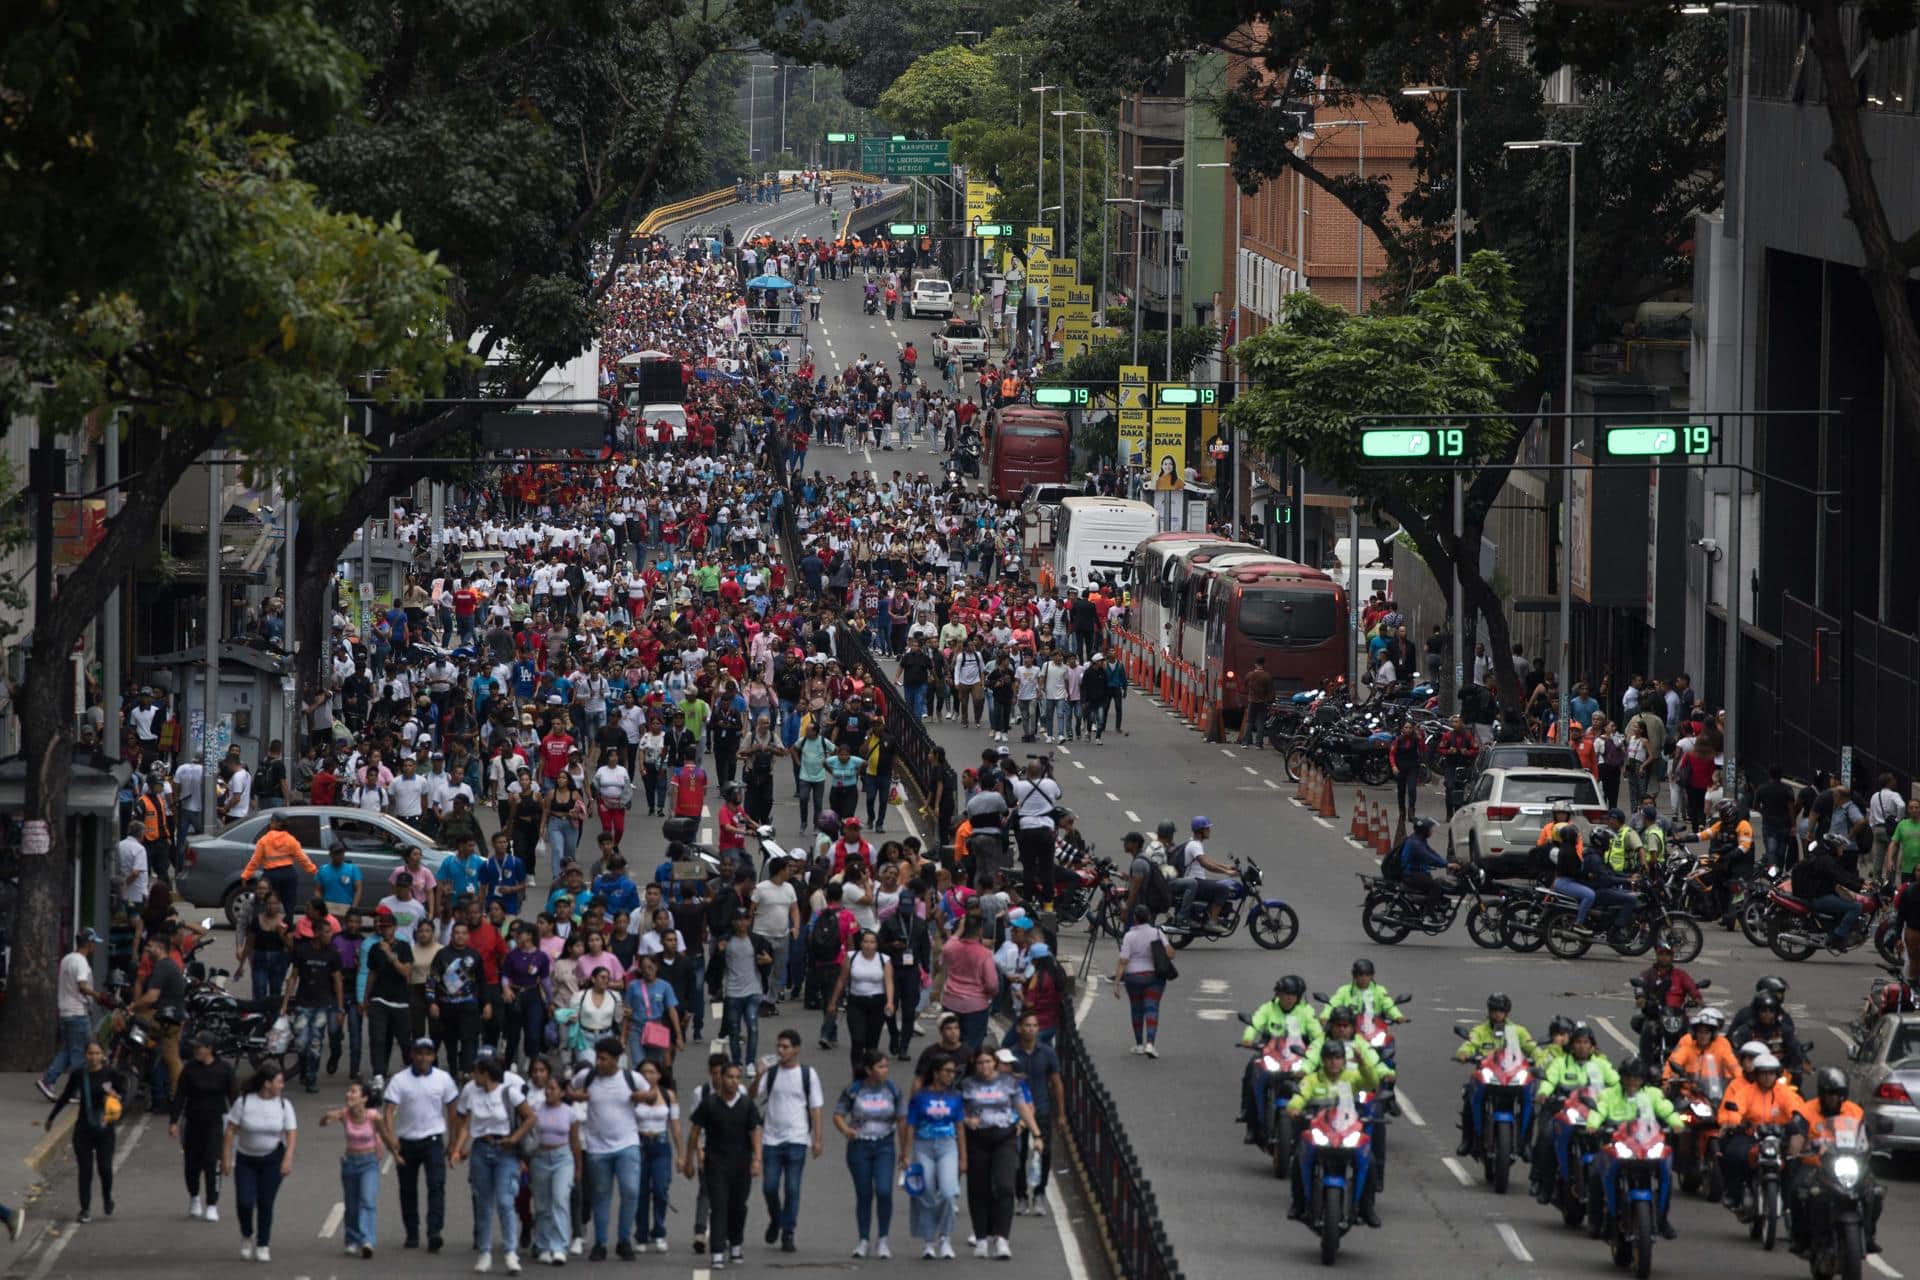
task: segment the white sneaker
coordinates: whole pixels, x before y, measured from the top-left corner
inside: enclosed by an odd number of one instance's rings
[[[473,1268],[474,1272],[483,1273],[491,1272],[492,1267],[492,1257],[490,1251],[480,1255]]]
[[[988,1258],[990,1250],[990,1238],[977,1238],[973,1246],[973,1257],[978,1258]]]
[[[521,1260],[516,1252],[509,1251],[504,1256],[505,1271],[509,1274],[519,1274],[521,1270]]]
[[[876,1257],[880,1259],[888,1259],[892,1257],[888,1237],[882,1236],[877,1240],[875,1251]]]
[[[254,1251],[254,1260],[261,1263],[270,1263],[271,1259],[269,1247],[263,1246],[259,1246]]]
[[[924,1247],[922,1255],[922,1259],[935,1259],[938,1255],[938,1248],[935,1242],[928,1242]]]
[[[954,1259],[956,1255],[949,1237],[941,1236],[939,1243],[939,1257],[949,1260]]]
[[[1145,1056],[1157,1059],[1158,1055],[1156,1046],[1153,1042],[1149,1042],[1142,1046],[1142,1050]]]
[[[724,1269],[726,1261],[726,1254],[723,1252],[713,1254],[710,1263],[710,1269],[715,1270],[720,1270]]]
[[[209,1204],[205,1210],[205,1221],[211,1223],[219,1221],[219,1212],[216,1205]]]
[[[202,1220],[205,1216],[205,1208],[201,1196],[195,1195],[190,1198],[188,1213],[189,1219]]]
[[[744,1252],[742,1246],[736,1245],[730,1248],[729,1253],[730,1259],[734,1261],[741,1261],[744,1257]]]
[[[1029,1201],[1024,1197],[1016,1197],[1015,1210],[1014,1209],[1015,1216],[1026,1216],[1029,1212]]]
[[[250,1241],[242,1245],[240,1253],[243,1260],[252,1261],[256,1259],[256,1251],[254,1246]]]
[[[583,1237],[576,1236],[571,1240],[568,1252],[573,1256],[582,1256],[585,1252],[586,1247]]]
[[[360,1246],[353,1244],[347,1244],[344,1249],[345,1256],[358,1257],[360,1252]]]
[[[992,1256],[998,1260],[1011,1260],[1012,1254],[1009,1241],[1004,1237],[994,1237]]]
[[[655,1252],[664,1254],[669,1251],[669,1246],[667,1240],[663,1237],[653,1241],[653,1247]]]
[[[1145,1054],[1145,1046],[1142,1044],[1135,1044],[1129,1048],[1128,1052],[1132,1055],[1139,1056]]]
[[[1031,1198],[1029,1212],[1031,1216],[1042,1217],[1050,1216],[1046,1199],[1044,1194],[1036,1194]]]
[[[869,1249],[867,1241],[863,1238],[858,1241],[851,1252],[852,1258],[864,1258],[868,1256]]]

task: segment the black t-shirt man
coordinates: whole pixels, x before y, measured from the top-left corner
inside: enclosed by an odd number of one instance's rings
[[[297,981],[293,1002],[296,1007],[306,1009],[335,1007],[336,1002],[333,977],[344,974],[339,954],[328,944],[323,944],[313,938],[303,938],[295,943],[292,955],[292,968]]]
[[[923,688],[928,682],[931,663],[928,654],[921,648],[915,647],[910,649],[899,659],[899,668],[901,673],[903,688]]]

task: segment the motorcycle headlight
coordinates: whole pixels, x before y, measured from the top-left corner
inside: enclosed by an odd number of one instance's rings
[[[1491,1084],[1495,1082],[1496,1077],[1492,1069],[1483,1067],[1478,1072],[1479,1078],[1482,1083]]]
[[[1364,1138],[1364,1134],[1357,1130],[1344,1136],[1342,1142],[1342,1146],[1349,1148],[1353,1148],[1358,1147]]]
[[[1270,1057],[1263,1059],[1263,1064],[1266,1070],[1271,1073],[1276,1073],[1287,1069],[1281,1062]]]
[[[1369,1043],[1371,1047],[1378,1048],[1385,1044],[1387,1038],[1385,1032],[1375,1032],[1369,1039]]]
[[[1516,1085],[1525,1085],[1530,1083],[1531,1077],[1530,1070],[1522,1069],[1517,1073],[1513,1082]]]
[[[1314,1145],[1319,1146],[1324,1146],[1329,1145],[1329,1138],[1322,1130],[1316,1129],[1309,1130]]]
[[[1839,1186],[1850,1190],[1857,1185],[1862,1175],[1862,1167],[1858,1158],[1853,1156],[1841,1156],[1834,1159],[1832,1166],[1832,1177]]]
[[[1646,1154],[1646,1158],[1651,1159],[1658,1159],[1663,1158],[1666,1154],[1666,1145],[1662,1142],[1658,1142],[1651,1145]]]
[[[1623,1142],[1616,1142],[1613,1144],[1616,1157],[1624,1159],[1634,1159],[1634,1154],[1630,1146]]]

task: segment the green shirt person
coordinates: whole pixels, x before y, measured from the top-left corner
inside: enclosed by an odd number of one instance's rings
[[[1404,1016],[1388,991],[1374,980],[1370,970],[1362,975],[1356,975],[1356,980],[1342,985],[1332,993],[1322,1011],[1322,1017],[1329,1017],[1337,1007],[1351,1009],[1357,1017],[1363,1017],[1370,1013],[1391,1022],[1403,1022]]]
[[[1329,1056],[1334,1059],[1325,1070],[1316,1069],[1305,1075],[1287,1104],[1288,1114],[1299,1115],[1313,1102],[1328,1100],[1337,1095],[1338,1085],[1345,1083],[1354,1094],[1378,1089],[1378,1075],[1362,1061],[1348,1062],[1339,1056],[1339,1049]]]
[[[1644,1067],[1640,1067],[1637,1084],[1631,1074],[1599,1093],[1585,1125],[1590,1131],[1599,1130],[1604,1125],[1620,1125],[1639,1117],[1643,1098],[1650,1103],[1653,1116],[1668,1129],[1676,1132],[1684,1129],[1686,1122],[1660,1089],[1645,1083]]]
[[[1298,996],[1282,994],[1262,1004],[1254,1013],[1251,1024],[1243,1033],[1242,1044],[1260,1044],[1270,1037],[1285,1039],[1299,1037],[1310,1050],[1318,1046],[1325,1034],[1320,1020],[1311,1007]]]
[[[1515,1033],[1521,1052],[1531,1061],[1538,1061],[1541,1050],[1525,1027],[1509,1021],[1504,1013],[1490,1013],[1489,1020],[1475,1026],[1453,1055],[1456,1061],[1466,1062],[1485,1057],[1504,1044],[1509,1030]]]
[[[679,704],[678,708],[683,715],[685,728],[692,734],[696,742],[702,738],[705,726],[711,711],[710,705],[695,692]]]
[[[1903,879],[1914,876],[1920,869],[1920,799],[1907,801],[1907,816],[1897,824],[1890,838],[1889,858],[1894,860],[1898,873]]]
[[[1585,1058],[1581,1056],[1582,1050],[1578,1044],[1543,1067],[1535,1094],[1542,1100],[1558,1092],[1572,1092],[1597,1085],[1596,1096],[1599,1090],[1619,1087],[1619,1077],[1612,1064],[1594,1051],[1590,1035],[1584,1041]]]

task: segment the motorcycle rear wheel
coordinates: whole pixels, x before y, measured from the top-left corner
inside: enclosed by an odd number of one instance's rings
[[[1255,942],[1264,949],[1277,950],[1286,948],[1297,938],[1299,927],[1298,916],[1291,907],[1281,903],[1260,904],[1250,911],[1247,927]]]
[[[1506,945],[1503,923],[1504,911],[1498,906],[1488,906],[1476,901],[1467,911],[1466,928],[1472,941],[1482,949],[1497,950]]]
[[[1385,786],[1391,779],[1391,769],[1387,760],[1381,755],[1370,755],[1363,762],[1359,771],[1360,778],[1367,786]]]
[[[1768,945],[1775,955],[1790,962],[1804,962],[1815,954],[1817,946],[1790,935],[1785,923],[1777,919],[1772,922],[1768,937]]]
[[[1741,907],[1737,916],[1740,930],[1752,946],[1764,948],[1768,946],[1768,936],[1772,926],[1770,905],[1765,898],[1748,901]]]
[[[1289,780],[1298,782],[1307,762],[1305,750],[1298,746],[1293,746],[1286,749],[1284,757],[1284,768]]]
[[[1571,961],[1581,959],[1591,947],[1592,939],[1579,930],[1574,913],[1566,910],[1555,910],[1547,916],[1541,927],[1541,934],[1547,950],[1558,959]]]
[[[1889,919],[1874,928],[1873,939],[1876,950],[1884,963],[1896,966],[1900,964],[1899,949],[1901,943],[1902,927],[1896,919]]]
[[[1407,938],[1411,932],[1409,928],[1390,919],[1395,904],[1392,898],[1371,895],[1363,906],[1361,921],[1363,929],[1370,938],[1383,945],[1395,945]]]
[[[1322,1193],[1319,1227],[1320,1231],[1320,1252],[1322,1264],[1329,1267],[1336,1261],[1344,1220],[1344,1188],[1329,1185]]]
[[[1539,950],[1546,941],[1541,925],[1542,909],[1537,902],[1529,900],[1514,904],[1502,912],[1502,933],[1505,946],[1518,953],[1528,954]]]
[[[1684,965],[1693,962],[1703,949],[1704,937],[1699,922],[1687,915],[1669,915],[1656,930],[1657,940],[1673,947],[1676,963]]]

